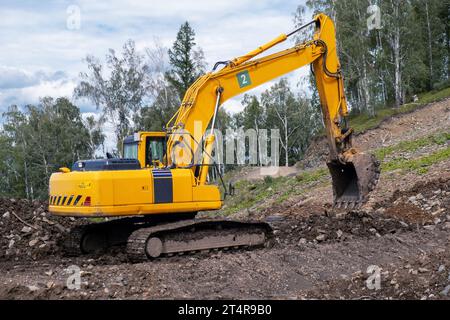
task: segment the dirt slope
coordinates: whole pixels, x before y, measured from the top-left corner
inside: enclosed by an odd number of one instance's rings
[[[218,252],[207,255],[185,256],[138,264],[130,264],[120,247],[103,256],[66,257],[60,252],[58,244],[70,226],[82,222],[48,216],[44,204],[5,199],[0,201],[0,299],[32,298],[55,299],[78,298],[88,299],[107,298],[117,299],[192,298],[206,299],[217,298],[266,298],[283,299],[334,298],[367,299],[371,298],[432,299],[450,299],[450,159],[446,158],[429,165],[427,175],[414,170],[407,171],[395,170],[382,173],[381,180],[370,202],[358,212],[334,211],[330,209],[331,191],[329,184],[320,184],[277,205],[269,205],[258,213],[258,217],[270,221],[275,230],[276,242],[273,248],[235,252]],[[396,144],[400,141],[411,140],[450,128],[450,99],[426,107],[413,113],[388,120],[379,127],[358,136],[357,143],[367,149]],[[74,264],[81,269],[81,290],[67,289],[68,268]],[[412,159],[419,158],[446,147],[441,145],[433,148],[426,146],[403,153],[401,157]],[[366,281],[372,279],[367,271],[370,266],[380,271],[380,286],[378,290],[368,288]]]

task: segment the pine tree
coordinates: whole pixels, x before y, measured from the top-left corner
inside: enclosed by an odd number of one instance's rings
[[[166,72],[166,77],[168,81],[176,90],[181,101],[183,98],[185,93],[189,87],[204,70],[205,65],[204,60],[204,55],[202,49],[196,48],[195,37],[195,33],[189,23],[185,22],[180,28],[175,41],[172,47],[168,52],[171,69],[170,71]]]

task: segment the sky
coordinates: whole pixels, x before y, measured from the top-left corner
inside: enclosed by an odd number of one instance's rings
[[[72,94],[78,80],[79,73],[86,70],[84,59],[89,53],[103,60],[109,48],[115,49],[119,53],[126,40],[133,39],[139,51],[153,46],[155,39],[168,48],[172,45],[181,24],[185,21],[189,21],[196,32],[196,43],[203,49],[209,68],[217,61],[230,59],[243,54],[274,38],[281,33],[286,33],[292,29],[294,12],[299,4],[303,4],[305,0],[239,0],[219,1],[205,0],[165,1],[155,0],[144,1],[136,0],[121,1],[55,0],[40,1],[24,0],[0,0],[0,113],[4,113],[9,105],[14,104],[21,106],[31,103],[38,103],[40,97],[49,96],[57,97],[64,96],[69,97],[86,114],[98,112],[93,105],[85,101],[73,100]],[[242,110],[241,97],[236,97],[223,105],[228,112],[238,112]],[[294,86],[298,83],[296,79],[308,73],[308,68],[303,68],[288,76]],[[268,83],[252,91],[257,94],[269,88],[272,83]],[[278,46],[277,50],[293,46],[291,41]]]

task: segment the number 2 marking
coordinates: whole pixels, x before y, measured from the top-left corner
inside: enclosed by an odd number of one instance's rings
[[[240,88],[242,88],[248,86],[252,84],[250,76],[248,70],[244,70],[236,75],[237,77],[238,83]]]

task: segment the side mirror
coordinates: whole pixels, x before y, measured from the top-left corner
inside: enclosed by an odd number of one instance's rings
[[[68,173],[72,171],[68,168],[66,167],[62,167],[58,169],[60,170],[59,171],[63,173]]]

